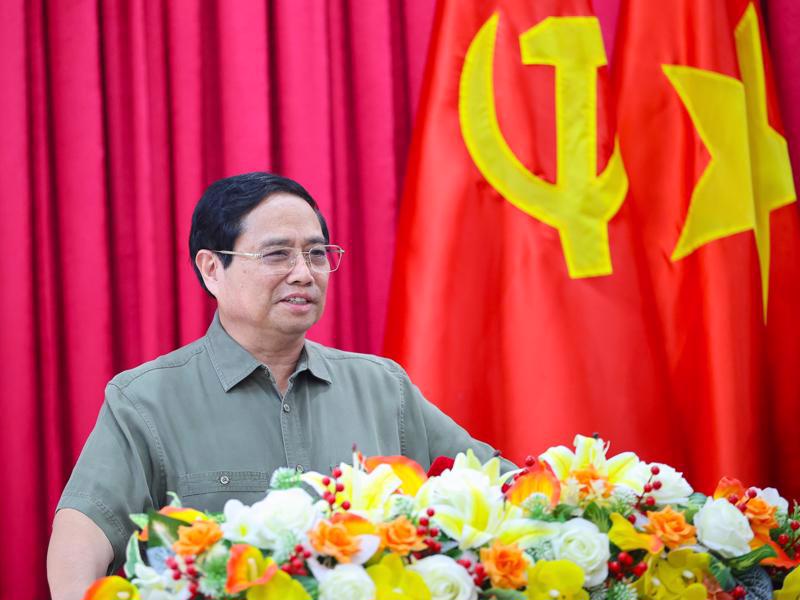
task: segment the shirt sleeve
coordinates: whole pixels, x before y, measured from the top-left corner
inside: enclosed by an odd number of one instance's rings
[[[114,561],[108,572],[116,571],[124,560],[126,545],[135,527],[127,515],[153,509],[158,492],[156,483],[162,470],[158,454],[155,433],[135,405],[112,383],[107,386],[105,398],[95,426],[86,443],[56,509],[70,508],[80,511],[98,525],[108,538],[114,550]]]
[[[398,365],[402,378],[403,406],[401,420],[403,432],[402,444],[406,449],[416,448],[417,453],[422,448],[427,448],[426,462],[429,466],[438,456],[454,457],[460,452],[464,452],[468,449],[472,449],[478,459],[485,462],[500,453],[490,445],[474,438],[451,418],[424,397],[416,385],[412,383],[403,369]],[[501,457],[501,471],[506,472],[518,468],[513,463]]]

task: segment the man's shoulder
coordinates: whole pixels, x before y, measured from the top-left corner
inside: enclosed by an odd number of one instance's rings
[[[180,378],[185,376],[185,369],[194,367],[194,363],[198,357],[206,353],[204,338],[200,338],[188,344],[135,367],[121,372],[112,378],[109,384],[123,390],[132,385],[157,378]]]
[[[333,370],[340,369],[353,369],[361,371],[391,374],[395,376],[405,376],[405,372],[400,365],[391,359],[373,354],[353,352],[327,346],[307,339],[306,343],[310,351],[326,361]]]

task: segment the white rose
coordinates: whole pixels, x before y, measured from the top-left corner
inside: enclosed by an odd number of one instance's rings
[[[723,557],[731,558],[743,555],[750,551],[749,542],[754,536],[746,516],[742,514],[738,508],[723,498],[718,499],[708,498],[705,504],[694,517],[694,524],[696,528],[698,541],[705,546],[720,553]]]
[[[376,593],[376,588],[374,583],[362,566],[350,564],[339,564],[329,571],[320,583],[319,590],[319,600],[337,600],[344,598],[355,600],[372,600]]]
[[[607,564],[610,557],[610,553],[608,536],[600,531],[594,523],[581,518],[577,518],[564,522],[556,536],[551,542],[556,559],[569,560],[582,568],[586,576],[585,587],[592,587],[600,584],[606,579],[608,572]]]
[[[474,582],[466,570],[451,557],[444,555],[433,555],[420,560],[407,568],[419,574],[422,578],[431,593],[431,600],[476,600],[478,596]]]
[[[313,526],[319,515],[319,511],[311,496],[301,488],[292,488],[284,490],[276,490],[269,493],[265,499],[258,502],[252,506],[253,518],[258,528],[258,534],[261,543],[256,545],[266,548],[272,548],[278,539],[290,534],[301,540]]]
[[[789,504],[787,500],[780,496],[778,490],[771,488],[759,489],[758,492],[757,497],[759,497],[772,506],[777,507],[777,512],[779,513],[788,514]]]
[[[225,520],[221,525],[221,529],[225,538],[233,542],[241,542],[253,545],[258,545],[261,541],[259,534],[259,527],[256,521],[256,516],[251,507],[245,505],[239,500],[233,499],[227,501],[223,509]]]
[[[660,470],[659,474],[653,477],[662,485],[659,489],[655,489],[650,493],[655,499],[657,504],[662,506],[667,504],[678,505],[688,503],[689,496],[693,493],[693,489],[686,480],[681,472],[676,471],[673,467],[660,463],[652,463],[648,466],[657,466]]]

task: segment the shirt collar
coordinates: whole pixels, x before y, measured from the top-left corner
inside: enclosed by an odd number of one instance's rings
[[[219,316],[216,311],[214,317],[208,329],[204,340],[210,359],[225,392],[227,392],[263,365],[227,333],[219,321]],[[306,370],[316,377],[328,383],[332,382],[327,364],[317,344],[306,341],[295,371],[292,377],[301,371]]]

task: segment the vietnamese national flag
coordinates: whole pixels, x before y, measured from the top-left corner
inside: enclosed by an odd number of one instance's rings
[[[448,0],[438,5],[402,204],[385,350],[405,367],[426,396],[476,436],[495,445],[514,461],[559,443],[571,446],[575,434],[598,434],[614,444],[611,453],[636,450],[643,459],[668,462],[679,468],[685,464],[681,417],[668,402],[667,365],[639,236],[625,200],[627,184],[609,115],[608,67],[599,26],[588,0]]]
[[[722,475],[741,478],[745,485],[778,485],[785,495],[800,496],[800,315],[800,230],[790,163],[773,88],[772,72],[757,2],[749,0],[670,0],[654,2],[631,0],[622,4],[614,65],[619,137],[629,181],[628,206],[646,242],[645,251],[666,356],[672,409],[682,424],[680,440],[690,451],[688,471],[703,492]]]

